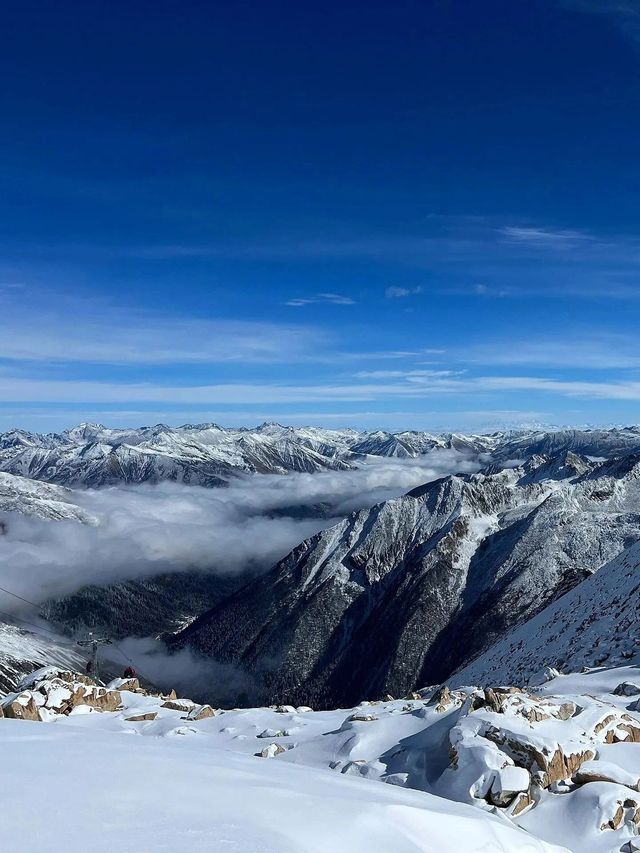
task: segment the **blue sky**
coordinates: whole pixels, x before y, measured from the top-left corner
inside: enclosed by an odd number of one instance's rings
[[[583,425],[637,422],[640,399],[640,265],[640,1],[542,0],[469,3],[459,0],[317,3],[270,2],[25,2],[3,10],[0,197],[0,428],[60,429],[84,419],[124,425],[209,421],[247,426],[264,420],[373,428],[485,429],[534,423]]]

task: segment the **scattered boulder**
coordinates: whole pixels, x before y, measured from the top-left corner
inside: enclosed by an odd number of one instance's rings
[[[11,719],[35,721],[40,721],[39,708],[29,691],[23,691],[22,693],[9,695],[4,701],[2,707],[3,714],[7,719]]]
[[[257,757],[268,758],[272,758],[286,751],[280,744],[275,743],[271,743],[266,747],[256,754]]]
[[[135,722],[150,721],[155,720],[157,716],[157,712],[145,712],[137,714],[124,718],[128,722]]]
[[[162,702],[161,707],[173,710],[180,711],[184,713],[189,713],[196,705],[196,703],[189,699],[172,699]]]
[[[194,706],[189,712],[186,718],[191,721],[197,721],[212,717],[214,717],[216,713],[214,709],[208,704]]]
[[[617,830],[620,826],[624,818],[624,811],[622,803],[618,802],[617,807],[610,819],[601,824],[600,829],[603,830]]]
[[[138,678],[116,678],[107,685],[108,689],[117,690],[121,690],[133,692],[138,692],[141,688]]]
[[[573,776],[573,781],[577,784],[586,784],[592,782],[608,782],[623,785],[637,791],[640,791],[640,771],[636,774],[630,773],[610,762],[598,760],[586,761],[581,765]]]
[[[530,774],[526,769],[512,765],[507,765],[496,773],[492,782],[489,797],[491,802],[497,806],[504,806],[509,804],[513,801],[517,794],[527,792],[530,784]]]
[[[634,683],[630,682],[623,682],[616,687],[613,691],[613,694],[619,696],[624,696],[628,697],[640,695],[640,686]]]

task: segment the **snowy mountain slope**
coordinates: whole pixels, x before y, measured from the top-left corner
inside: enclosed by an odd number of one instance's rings
[[[520,683],[537,679],[547,666],[575,671],[582,667],[615,666],[632,659],[640,659],[640,543],[636,542],[606,564],[594,575],[585,580],[520,627],[510,632],[478,658],[455,674],[451,682],[455,684],[472,683],[480,677],[496,682],[516,681]]]
[[[37,668],[47,665],[54,665],[64,668],[83,669],[86,662],[78,647],[62,636],[58,638],[49,633],[36,633],[6,622],[0,622],[0,697],[14,689],[21,677]]]
[[[640,538],[640,461],[624,464],[597,463],[570,455],[554,465],[541,456],[520,467],[496,473],[448,477],[351,516],[301,544],[269,573],[257,579],[201,617],[174,639],[175,645],[187,645],[222,662],[244,667],[257,680],[253,701],[308,701],[322,705],[351,704],[366,696],[405,692],[420,683],[438,683],[513,627],[520,624]]]
[[[14,513],[49,520],[69,520],[92,524],[97,523],[96,519],[73,502],[73,493],[68,489],[32,480],[28,478],[0,472],[0,519],[6,524],[10,523],[4,513]]]
[[[510,432],[483,435],[444,434],[439,436],[424,432],[363,432],[306,427],[296,428],[266,423],[254,429],[226,429],[214,424],[187,425],[173,428],[161,424],[137,429],[112,429],[96,424],[83,424],[62,433],[42,435],[16,430],[0,435],[0,470],[63,485],[101,486],[120,483],[158,482],[168,480],[208,486],[221,486],[237,472],[282,473],[342,470],[358,466],[365,457],[415,458],[436,448],[448,448],[472,456],[488,453],[498,463],[540,455],[554,455],[567,452],[608,458],[640,450],[640,431],[635,428],[604,430],[566,430],[547,433],[538,431]]]

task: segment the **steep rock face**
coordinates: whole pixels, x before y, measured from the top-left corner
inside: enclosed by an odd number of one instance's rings
[[[240,665],[255,677],[255,699],[349,705],[365,696],[405,693],[418,683],[437,683],[515,626],[519,625],[640,538],[638,465],[621,466],[616,477],[609,466],[571,457],[554,467],[543,457],[521,467],[496,473],[448,477],[356,514],[301,544],[267,575],[252,582],[191,625],[174,640],[176,646],[187,644],[221,661]],[[557,479],[535,475],[536,466]]]

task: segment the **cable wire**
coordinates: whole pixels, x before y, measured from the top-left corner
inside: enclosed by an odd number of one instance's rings
[[[31,623],[26,620],[14,616],[3,611],[0,611],[1,614],[22,623],[46,632],[57,638],[59,642],[66,645],[75,646],[76,644],[63,640],[59,639],[59,635],[55,632]],[[41,606],[1,586],[0,591],[4,592],[21,601],[31,606],[40,611]],[[112,643],[113,648],[117,650],[131,665],[137,668],[137,664],[118,646],[114,643]],[[153,684],[153,680],[149,679],[140,671],[140,674],[148,683]]]

